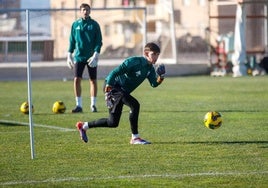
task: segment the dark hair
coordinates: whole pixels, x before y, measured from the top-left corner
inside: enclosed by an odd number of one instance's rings
[[[83,8],[89,7],[87,8],[91,9],[90,5],[86,3],[82,3],[80,6],[80,9]]]
[[[144,51],[152,51],[158,53],[160,53],[160,49],[158,45],[152,42],[148,43],[145,45]]]

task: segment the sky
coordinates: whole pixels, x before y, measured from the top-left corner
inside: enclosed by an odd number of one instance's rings
[[[21,0],[21,8],[49,8],[50,2],[50,0]]]
[[[49,12],[37,12],[35,11],[30,13],[30,23],[31,31],[34,32],[42,33],[45,35],[50,35],[50,24],[49,20],[50,20]],[[41,8],[48,9],[50,6],[50,0],[21,0],[21,8],[24,9],[28,9]],[[22,20],[21,18],[22,23],[22,27],[25,28],[26,26],[25,17],[25,13],[22,13]]]

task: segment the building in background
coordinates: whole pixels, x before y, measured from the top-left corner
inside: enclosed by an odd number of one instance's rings
[[[4,12],[0,13],[0,36],[12,36],[17,35],[17,31],[21,29],[21,25],[20,12],[16,11],[17,12]],[[19,9],[20,7],[20,1],[18,0],[0,0],[0,10],[11,9]]]
[[[38,61],[58,59],[65,59],[68,46],[71,25],[79,16],[79,7],[81,3],[89,3],[93,8],[91,16],[99,22],[102,30],[103,38],[102,58],[123,58],[130,55],[140,54],[144,40],[158,42],[162,49],[161,58],[168,58],[172,56],[174,47],[173,43],[175,39],[175,49],[178,54],[177,63],[217,61],[217,59],[208,59],[208,52],[213,53],[218,46],[218,42],[219,38],[225,38],[232,35],[234,30],[236,6],[235,0],[232,5],[220,5],[230,1],[220,0],[124,0],[47,0],[49,7],[43,11],[37,12],[40,14],[31,14],[30,21],[31,25],[37,27],[31,27],[31,34],[36,38],[44,38],[54,42],[49,45],[42,45],[40,42],[35,44],[34,49],[40,48],[40,53],[46,52],[45,55],[38,55],[33,59]],[[246,0],[256,3],[250,3],[246,4],[248,13],[247,28],[247,50],[252,53],[262,52],[267,45],[267,33],[265,29],[267,25],[267,2],[266,0]],[[4,9],[21,7],[25,7],[25,2],[37,2],[34,0],[1,0],[0,16],[10,27],[9,31],[4,31],[7,29],[4,24],[0,25],[0,39],[4,37],[8,36],[8,40],[12,39],[12,46],[17,46],[23,48],[21,43],[18,45],[14,43],[15,38],[19,36],[25,37],[25,20],[20,20],[25,18],[25,13],[11,10],[7,13]],[[13,60],[16,53],[12,53],[17,49],[5,46],[6,41],[0,40],[0,62]],[[17,54],[23,52],[18,59],[22,61],[26,60],[25,50],[21,50]],[[5,54],[10,54],[10,50],[12,52],[9,58],[4,58]],[[46,49],[53,48],[52,52]],[[14,25],[14,17],[16,21]]]
[[[26,60],[26,19],[26,9],[35,9],[37,8],[41,10],[45,8],[49,9],[49,0],[41,0],[37,1],[33,0],[0,0],[0,62],[18,62],[16,61],[25,62]],[[50,21],[48,11],[39,11],[29,11],[30,26],[31,34],[31,44],[32,48],[31,59],[33,61],[51,61],[54,59],[53,50],[53,41],[50,34]]]
[[[84,2],[89,3],[93,8],[91,16],[99,22],[103,33],[103,51],[102,57],[119,57],[117,56],[125,57],[134,54],[140,53],[144,42],[143,40],[156,42],[161,45],[162,53],[161,52],[162,58],[167,58],[173,56],[173,50],[178,51],[177,47],[171,44],[177,44],[177,39],[181,37],[184,38],[190,34],[191,38],[191,41],[198,41],[198,45],[192,45],[192,49],[196,47],[199,51],[206,52],[206,42],[201,40],[205,35],[205,29],[207,26],[208,21],[207,10],[207,2],[201,0],[196,3],[190,3],[187,1],[176,2],[173,6],[172,0],[115,0],[111,1],[103,0],[93,1],[95,0],[87,1],[78,0],[72,1],[62,0],[60,1],[51,1],[51,9],[71,9],[78,8],[81,3]],[[79,10],[74,11],[68,11],[61,14],[56,13],[51,15],[52,37],[57,38],[59,42],[55,41],[55,49],[58,49],[54,52],[56,59],[66,55],[66,49],[56,47],[68,46],[68,40],[66,40],[70,32],[71,23],[79,17]],[[144,10],[137,10],[141,7],[146,8],[146,15],[144,15]],[[124,10],[122,9],[113,10],[120,7],[123,8],[128,8]],[[194,13],[199,16],[193,16],[191,12],[196,12]],[[145,20],[145,26],[142,24]],[[182,41],[182,45],[184,45],[184,41]]]

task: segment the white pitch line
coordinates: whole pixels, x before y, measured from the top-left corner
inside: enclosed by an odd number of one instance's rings
[[[47,183],[53,183],[71,181],[82,181],[103,180],[109,180],[124,179],[145,178],[183,178],[187,177],[208,176],[234,176],[249,175],[253,175],[268,174],[268,171],[255,171],[253,172],[210,172],[198,173],[178,174],[158,174],[160,175],[154,174],[143,175],[123,176],[117,176],[97,177],[91,177],[79,178],[75,177],[61,178],[56,179],[54,178],[43,180],[38,181],[34,180],[22,181],[16,181],[4,182],[0,183],[1,186],[10,185],[21,185]]]
[[[55,126],[49,125],[35,124],[34,122],[33,126],[36,127],[41,127],[46,128],[55,129],[68,132],[69,131],[75,131],[75,129],[66,128]],[[0,123],[4,124],[4,123],[8,124],[19,125],[23,125],[27,126],[30,124],[28,123],[20,122],[12,121],[4,120],[0,120]]]
[[[60,127],[48,125],[36,124],[34,124],[34,126],[47,128],[56,129],[63,131],[67,131],[65,132],[72,131],[76,131],[76,129],[73,129]]]

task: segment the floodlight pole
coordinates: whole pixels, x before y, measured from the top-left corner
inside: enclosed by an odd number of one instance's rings
[[[142,31],[143,29],[143,41],[142,52],[143,54],[143,49],[147,42],[147,25],[146,27],[147,23],[147,10],[145,7],[143,14],[144,12],[143,26]]]
[[[266,4],[264,6],[264,14],[266,19],[264,19],[264,35],[265,49],[265,53],[267,53],[268,47],[268,35],[267,37],[268,29],[268,2],[266,2]]]
[[[168,12],[170,21],[170,30],[171,40],[172,52],[174,63],[175,65],[177,62],[177,54],[176,37],[175,29],[174,12],[174,4],[173,0],[165,0],[164,3],[166,4],[164,4]]]
[[[176,39],[175,28],[174,13],[174,4],[173,0],[170,0],[170,6],[171,4],[170,10],[171,8],[170,13],[170,21],[171,35],[172,41],[171,39],[172,45],[172,49],[173,57],[175,61],[175,64],[177,64],[177,50]]]
[[[29,120],[30,138],[31,155],[31,159],[33,159],[35,158],[34,147],[34,140],[33,127],[32,112],[33,114],[32,101],[32,97],[31,80],[31,49],[30,32],[30,28],[29,15],[29,11],[30,10],[26,9],[26,23],[27,41],[27,76],[28,94],[29,114]]]

